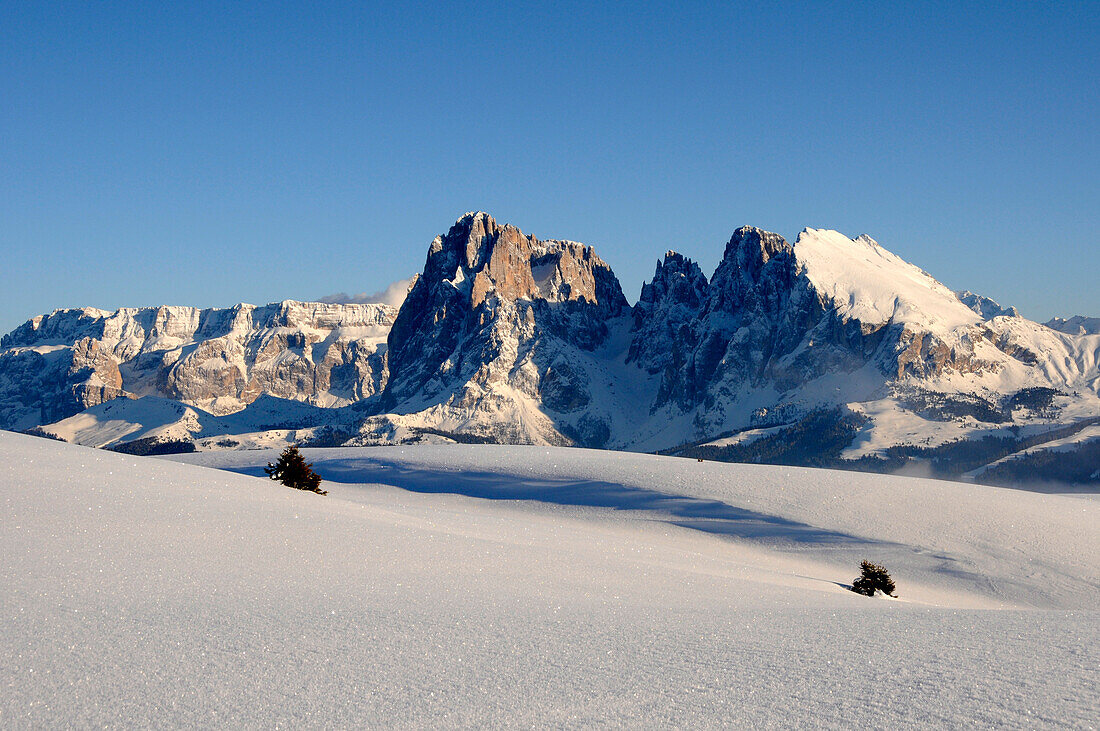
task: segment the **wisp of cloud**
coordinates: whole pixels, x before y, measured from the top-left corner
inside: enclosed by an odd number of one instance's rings
[[[411,277],[404,279],[396,280],[381,290],[373,293],[360,293],[353,295],[344,292],[340,292],[320,297],[316,301],[325,303],[342,304],[365,303],[380,303],[398,307],[403,303],[416,277]]]

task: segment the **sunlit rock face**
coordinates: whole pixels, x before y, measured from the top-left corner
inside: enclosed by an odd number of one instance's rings
[[[349,404],[377,393],[385,384],[385,340],[397,309],[383,305],[340,305],[288,301],[266,306],[239,305],[228,309],[201,309],[186,307],[129,308],[111,312],[90,309],[62,310],[32,319],[5,337],[0,346],[0,386],[3,427],[18,428],[55,421],[115,397],[155,395],[173,399],[219,414],[236,412],[263,394],[329,406]]]
[[[566,241],[541,241],[510,225],[499,225],[486,213],[469,213],[458,220],[446,235],[435,238],[430,247],[425,267],[398,314],[389,338],[389,381],[380,401],[383,409],[404,413],[432,405],[432,424],[460,424],[487,439],[506,432],[511,439],[536,442],[570,443],[569,426],[554,420],[553,414],[572,414],[588,406],[590,398],[584,361],[607,342],[613,324],[626,321],[631,309],[611,268],[588,246]],[[588,430],[599,434],[607,430],[595,427]]]

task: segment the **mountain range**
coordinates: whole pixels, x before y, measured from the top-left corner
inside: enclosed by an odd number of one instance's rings
[[[1079,317],[1039,324],[978,294],[951,290],[865,236],[853,239],[832,230],[804,229],[794,242],[751,226],[735,230],[709,279],[691,259],[669,250],[632,307],[610,267],[589,246],[569,241],[543,241],[479,212],[466,214],[430,244],[425,264],[399,308],[381,304],[284,303],[216,309],[177,307],[60,310],[34,318],[0,339],[0,428],[137,453],[273,446],[291,442],[320,446],[460,441],[583,446],[669,453],[701,458],[892,471],[918,470],[939,476],[998,482],[1038,480],[1100,484],[1100,319]]]

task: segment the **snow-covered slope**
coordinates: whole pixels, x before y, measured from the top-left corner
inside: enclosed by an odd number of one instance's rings
[[[0,723],[6,728],[77,726],[492,726],[790,726],[1088,727],[1097,723],[1096,647],[1100,647],[1096,555],[1100,505],[1093,500],[888,478],[717,464],[631,454],[531,448],[464,447],[306,452],[328,480],[329,497],[284,489],[264,479],[0,433],[0,478],[6,530],[0,531]],[[858,556],[885,561],[898,582],[900,600],[868,599],[846,591]],[[255,472],[274,452],[239,452],[189,456]]]
[[[258,398],[241,411],[219,416],[180,402],[151,396],[133,399],[122,398],[109,401],[40,429],[41,433],[67,442],[96,447],[132,448],[140,442],[149,447],[159,446],[170,450],[193,444],[199,449],[211,449],[271,447],[287,443],[297,443],[315,438],[319,426],[331,427],[343,420],[350,429],[355,422],[355,415],[345,410],[320,408],[307,403],[264,395]]]
[[[391,447],[315,449],[304,452],[319,474],[337,483],[381,482],[415,491],[451,493],[495,500],[526,500],[567,510],[594,509],[601,520],[627,512],[628,520],[679,526],[783,553],[804,554],[812,550],[813,560],[834,566],[842,574],[869,551],[905,576],[908,600],[955,605],[1082,609],[1100,599],[1100,502],[979,485],[808,468],[726,464],[614,451],[491,445],[424,445],[413,448]],[[274,454],[236,451],[173,456],[169,459],[258,475]]]
[[[898,323],[928,330],[950,329],[975,324],[982,319],[953,292],[925,272],[878,245],[876,241],[865,235],[852,239],[836,231],[807,228],[800,233],[793,246],[798,263],[817,292],[831,302],[842,320],[855,320],[868,326]]]

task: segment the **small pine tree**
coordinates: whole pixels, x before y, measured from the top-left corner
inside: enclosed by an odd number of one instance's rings
[[[288,487],[315,492],[324,496],[328,492],[320,489],[321,477],[312,470],[312,464],[307,463],[296,446],[289,446],[281,454],[276,463],[269,463],[265,469],[265,473],[272,479],[280,482]]]
[[[874,596],[877,589],[889,596],[894,596],[895,585],[887,570],[882,566],[863,560],[861,564],[861,575],[853,581],[851,591],[867,596]]]

